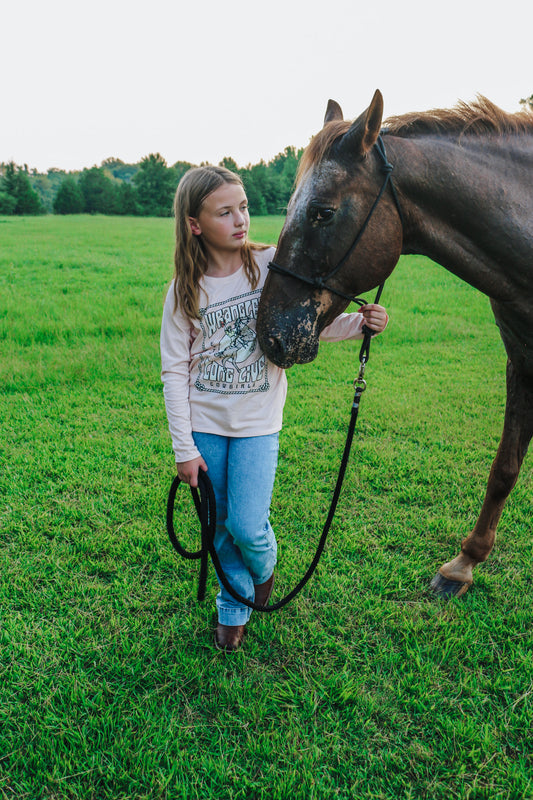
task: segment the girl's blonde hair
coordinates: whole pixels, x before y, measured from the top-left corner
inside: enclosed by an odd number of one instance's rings
[[[199,282],[207,269],[207,256],[202,237],[193,235],[190,226],[189,217],[197,218],[207,197],[224,183],[232,183],[240,185],[244,189],[242,181],[238,175],[223,167],[210,165],[189,169],[179,182],[174,201],[174,207],[176,242],[174,260],[174,291],[176,306],[180,305],[184,313],[191,319],[200,319],[199,300]],[[256,288],[259,278],[259,270],[253,255],[253,251],[267,249],[267,245],[246,242],[242,248],[243,267],[253,290]]]

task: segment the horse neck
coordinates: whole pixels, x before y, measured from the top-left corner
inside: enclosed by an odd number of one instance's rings
[[[502,147],[495,139],[484,142],[478,139],[456,141],[434,137],[406,138],[386,136],[388,158],[394,165],[393,177],[405,220],[402,253],[426,255],[487,295],[507,300],[508,281],[507,268],[511,257],[515,259],[523,236],[524,269],[533,244],[529,230],[529,214],[523,211],[526,197],[529,192],[527,187],[528,175],[523,163],[511,166],[508,147]],[[513,227],[513,250],[510,249],[509,229]],[[533,149],[528,157],[533,159]],[[522,147],[523,157],[527,150]]]

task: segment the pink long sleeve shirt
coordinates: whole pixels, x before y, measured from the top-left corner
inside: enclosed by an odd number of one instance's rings
[[[242,267],[228,277],[203,276],[200,286],[200,320],[190,320],[175,304],[173,282],[170,287],[165,301],[161,329],[161,354],[165,404],[176,462],[184,462],[200,456],[191,432],[204,432],[234,437],[244,437],[270,434],[280,430],[287,389],[286,372],[268,360],[260,349],[256,336],[256,322],[259,299],[268,271],[267,264],[274,257],[275,247],[253,253],[261,273],[258,285],[252,290]],[[320,335],[323,340],[336,341],[362,337],[363,318],[361,314],[340,314]]]

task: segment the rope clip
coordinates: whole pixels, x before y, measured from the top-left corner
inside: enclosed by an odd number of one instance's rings
[[[366,365],[366,358],[363,358],[361,361],[358,375],[354,381],[354,388],[360,387],[361,392],[365,390],[367,384],[365,379],[364,381],[364,377]]]

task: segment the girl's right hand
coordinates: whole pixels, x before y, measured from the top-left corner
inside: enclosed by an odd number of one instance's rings
[[[193,488],[198,488],[198,472],[200,468],[207,473],[207,466],[203,458],[200,456],[189,461],[176,463],[178,477],[182,481],[188,484]]]

